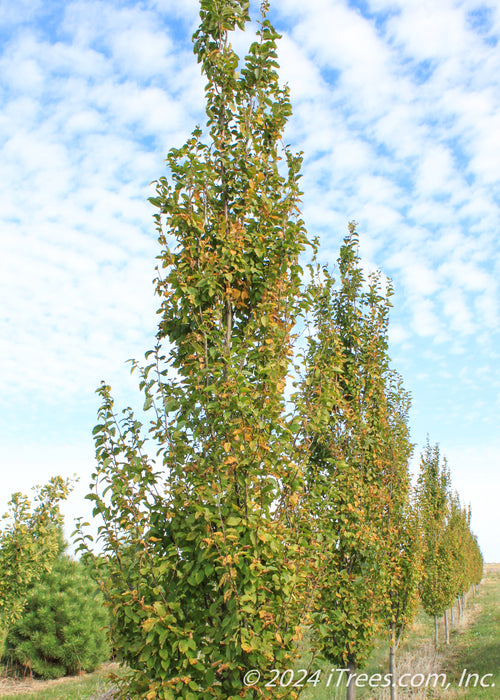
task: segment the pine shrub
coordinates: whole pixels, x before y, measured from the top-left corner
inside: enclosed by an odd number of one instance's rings
[[[58,678],[67,675],[74,675],[82,671],[91,671],[109,658],[109,618],[102,595],[84,565],[61,553],[55,562],[50,573],[45,574],[34,588],[22,617],[9,631],[6,644],[5,659],[19,669],[45,679]]]

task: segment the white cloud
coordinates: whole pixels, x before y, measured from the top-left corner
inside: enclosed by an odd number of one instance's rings
[[[280,77],[284,83],[288,84],[293,94],[293,100],[294,112],[303,97],[307,100],[318,98],[323,102],[326,96],[327,87],[323,82],[318,66],[313,61],[294,39],[288,33],[284,33],[278,45],[278,54],[280,66]]]
[[[427,196],[438,195],[443,192],[448,193],[453,188],[455,176],[453,160],[450,150],[440,145],[432,147],[429,152],[424,153],[419,164],[417,178],[417,190],[421,196]]]
[[[475,331],[475,324],[473,323],[472,316],[464,297],[462,293],[457,292],[457,289],[445,290],[440,294],[443,304],[443,309],[446,316],[448,316],[451,329],[456,332],[470,334]]]
[[[420,61],[431,58],[444,59],[463,55],[464,50],[468,44],[463,11],[449,0],[442,0],[437,4],[431,0],[405,0],[405,3],[397,3],[400,11],[389,19],[388,26],[396,42],[404,47],[404,51]]]
[[[413,301],[413,330],[420,336],[438,338],[441,325],[437,316],[434,303],[431,300],[417,297]]]
[[[112,41],[113,56],[121,71],[127,72],[129,75],[142,77],[148,80],[154,75],[171,71],[173,67],[173,61],[168,55],[172,49],[172,43],[168,36],[163,32],[154,33],[146,29],[141,29],[131,26],[131,27],[113,36]]]
[[[493,330],[498,328],[500,319],[499,308],[499,301],[498,288],[495,295],[489,294],[478,297],[475,301],[475,305],[479,318],[479,322],[481,325]]]
[[[470,169],[482,182],[491,183],[496,183],[498,180],[498,164],[500,157],[500,117],[497,113],[489,119],[485,121],[481,135],[476,138],[476,150],[470,161]]]
[[[490,291],[493,295],[495,292],[495,284],[492,280],[489,274],[479,267],[475,262],[452,258],[452,259],[443,263],[440,267],[440,273],[450,279],[456,285],[460,284],[464,289],[472,291]]]
[[[349,219],[358,220],[365,268],[380,268],[394,279],[396,292],[390,339],[409,375],[410,390],[417,373],[443,381],[439,411],[428,382],[419,394],[415,423],[420,430],[419,415],[438,431],[467,413],[471,431],[481,432],[480,405],[452,393],[461,366],[494,366],[498,324],[499,231],[500,55],[491,38],[500,31],[500,14],[495,6],[481,27],[473,14],[481,5],[474,0],[431,2],[370,0],[367,6],[377,20],[345,0],[273,0],[273,11],[284,37],[279,47],[282,79],[290,84],[293,115],[284,138],[304,154],[304,217],[311,235],[322,236],[321,260],[335,262]],[[150,204],[150,181],[162,175],[167,148],[181,145],[196,123],[204,125],[202,76],[193,54],[190,36],[197,22],[198,1],[157,0],[127,5],[91,0],[45,4],[22,1],[0,5],[0,20],[12,24],[0,57],[0,88],[4,102],[0,120],[0,208],[3,232],[0,284],[1,304],[9,319],[3,329],[3,405],[29,393],[35,405],[70,406],[87,401],[101,377],[109,377],[126,396],[131,386],[122,362],[151,346],[156,321],[151,281],[157,248]],[[473,380],[494,421],[499,409],[491,374]],[[234,47],[247,46],[249,37],[237,36]],[[432,357],[422,349],[439,349]]]
[[[391,324],[389,328],[389,337],[391,345],[396,344],[401,344],[405,342],[410,336],[408,329],[398,324]]]
[[[409,267],[406,260],[405,279],[405,288],[412,294],[419,294],[423,296],[430,296],[435,294],[438,290],[440,286],[439,279],[434,269],[422,262],[414,258]]]
[[[172,0],[150,0],[150,5],[162,13],[179,18],[188,24],[188,30],[190,35],[198,25],[200,5],[198,0],[185,0],[181,3],[172,2]]]

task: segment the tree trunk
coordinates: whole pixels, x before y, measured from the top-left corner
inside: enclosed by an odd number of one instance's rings
[[[355,663],[351,661],[348,665],[349,676],[348,681],[348,685],[346,691],[346,700],[356,700],[356,688],[355,681],[356,667]]]
[[[438,616],[434,614],[434,645],[435,649],[437,649],[438,641]]]
[[[458,596],[457,603],[458,601],[458,605],[459,619],[460,621],[462,614],[462,605],[461,596]]]
[[[7,629],[0,629],[0,660],[3,655],[5,649],[5,645],[8,631]]]
[[[448,613],[447,609],[444,612],[444,616],[445,636],[445,641],[448,646],[450,642],[449,637]]]
[[[396,644],[395,623],[391,627],[391,638],[389,652],[389,670],[391,679],[390,692],[390,700],[397,700],[396,673],[396,651],[397,649]]]

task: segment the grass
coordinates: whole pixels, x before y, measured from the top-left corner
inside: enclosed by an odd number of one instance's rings
[[[451,628],[450,646],[441,644],[436,655],[433,648],[433,621],[422,613],[418,615],[410,634],[398,651],[398,673],[421,674],[426,677],[430,673],[445,673],[449,689],[416,689],[409,692],[399,691],[399,700],[425,700],[499,700],[500,694],[500,565],[487,565],[486,574],[476,597],[469,600],[468,609],[461,624]],[[26,697],[38,700],[89,700],[100,698],[109,686],[108,669],[104,668],[96,673],[74,679],[62,679],[51,684],[34,682],[33,691],[23,693],[19,686],[14,694],[4,694],[7,680],[0,680],[0,695],[3,700],[21,700]],[[300,700],[343,700],[346,691],[341,687],[337,688],[338,674],[333,673],[329,688],[326,684],[333,666],[327,662],[319,662],[311,671],[320,669],[318,684],[304,682],[305,687]],[[384,639],[379,639],[367,667],[362,671],[373,679],[378,673],[382,678],[388,671],[388,645]],[[388,689],[381,688],[382,680],[377,682],[378,688],[358,688],[357,695],[358,700],[389,700]],[[297,669],[307,666],[307,654],[303,655],[302,662],[297,664]],[[481,678],[490,687],[481,687],[479,682]],[[441,624],[440,639],[445,638]],[[455,624],[459,615],[455,609]],[[296,671],[294,680],[299,678]]]
[[[409,673],[413,676],[418,673],[426,675],[437,671],[443,658],[440,654],[436,655],[432,646],[433,630],[433,620],[427,616],[423,612],[419,612],[410,634],[406,640],[401,643],[398,651],[397,662],[398,674]],[[356,695],[359,700],[385,700],[390,697],[388,689],[384,688],[384,676],[389,673],[388,662],[389,649],[387,639],[381,636],[377,641],[368,663],[360,672],[366,674],[367,678],[364,683],[364,688],[358,687]],[[306,685],[305,689],[300,696],[301,700],[345,700],[345,685],[341,680],[337,688],[340,674],[335,672],[335,666],[326,661],[318,660],[312,670],[319,668],[321,681],[316,687]],[[425,694],[415,692],[411,695],[404,695],[400,692],[400,698],[427,698]],[[307,654],[298,666],[303,666],[307,664]],[[372,680],[373,688],[369,684],[369,679]]]
[[[104,667],[94,673],[74,678],[65,678],[54,681],[45,682],[39,681],[22,681],[10,682],[6,679],[0,680],[0,696],[2,700],[21,700],[25,698],[40,700],[91,700],[101,697],[110,686],[108,676],[110,671],[109,667]]]
[[[433,619],[419,612],[408,638],[399,647],[397,664],[398,674],[408,674],[408,683],[413,676],[417,685],[423,675],[422,685],[430,674],[446,674],[439,677],[435,689],[432,675],[429,688],[399,689],[398,696],[400,700],[438,700],[466,699],[471,700],[500,700],[500,565],[487,565],[485,576],[476,597],[469,599],[468,606],[462,621],[458,624],[458,609],[454,610],[455,626],[451,626],[450,645],[440,644],[436,653],[433,647]],[[357,700],[388,700],[390,696],[389,689],[382,687],[384,674],[388,673],[388,645],[385,639],[379,639],[367,665],[362,671],[373,681],[374,688],[370,688],[366,680],[364,688],[357,688]],[[316,687],[306,684],[300,700],[343,700],[345,696],[345,686],[335,687],[340,674],[333,674],[329,688],[325,686],[333,666],[327,662],[319,661],[312,670],[319,668],[321,681]],[[444,641],[444,625],[441,620],[439,632],[440,639]],[[296,667],[307,666],[307,654]],[[481,687],[480,679],[490,687]]]
[[[452,633],[451,644],[451,652],[448,658],[448,673],[453,689],[452,694],[444,694],[443,698],[466,698],[470,700],[497,700],[500,696],[500,565],[487,565],[486,575],[479,589],[478,595],[471,603],[476,606],[476,614],[472,624]],[[483,689],[477,680],[482,678],[489,687]],[[468,674],[473,674],[469,682],[469,688],[465,687]],[[461,688],[459,681],[463,679]]]

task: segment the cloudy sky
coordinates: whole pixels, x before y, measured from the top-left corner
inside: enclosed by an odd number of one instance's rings
[[[416,465],[427,434],[449,459],[454,487],[472,508],[473,524],[487,561],[500,561],[499,311],[500,211],[500,10],[495,0],[273,0],[272,19],[283,36],[280,46],[281,75],[290,85],[294,115],[288,126],[287,141],[304,153],[303,212],[309,234],[321,238],[323,260],[334,263],[349,220],[356,219],[361,238],[361,253],[367,269],[379,268],[394,281],[396,292],[391,322],[391,356],[413,396],[411,419]],[[204,124],[203,83],[192,51],[191,36],[198,22],[196,0],[0,0],[0,289],[1,305],[0,356],[1,506],[13,490],[26,490],[56,474],[80,474],[80,483],[65,509],[68,531],[75,516],[89,513],[83,501],[93,466],[92,430],[98,405],[95,391],[102,378],[111,383],[119,405],[142,405],[125,360],[143,355],[153,344],[156,321],[152,281],[158,247],[148,197],[154,194],[150,182],[165,174],[164,157],[171,146],[180,146],[196,124]],[[237,35],[234,45],[243,52],[247,39]]]

